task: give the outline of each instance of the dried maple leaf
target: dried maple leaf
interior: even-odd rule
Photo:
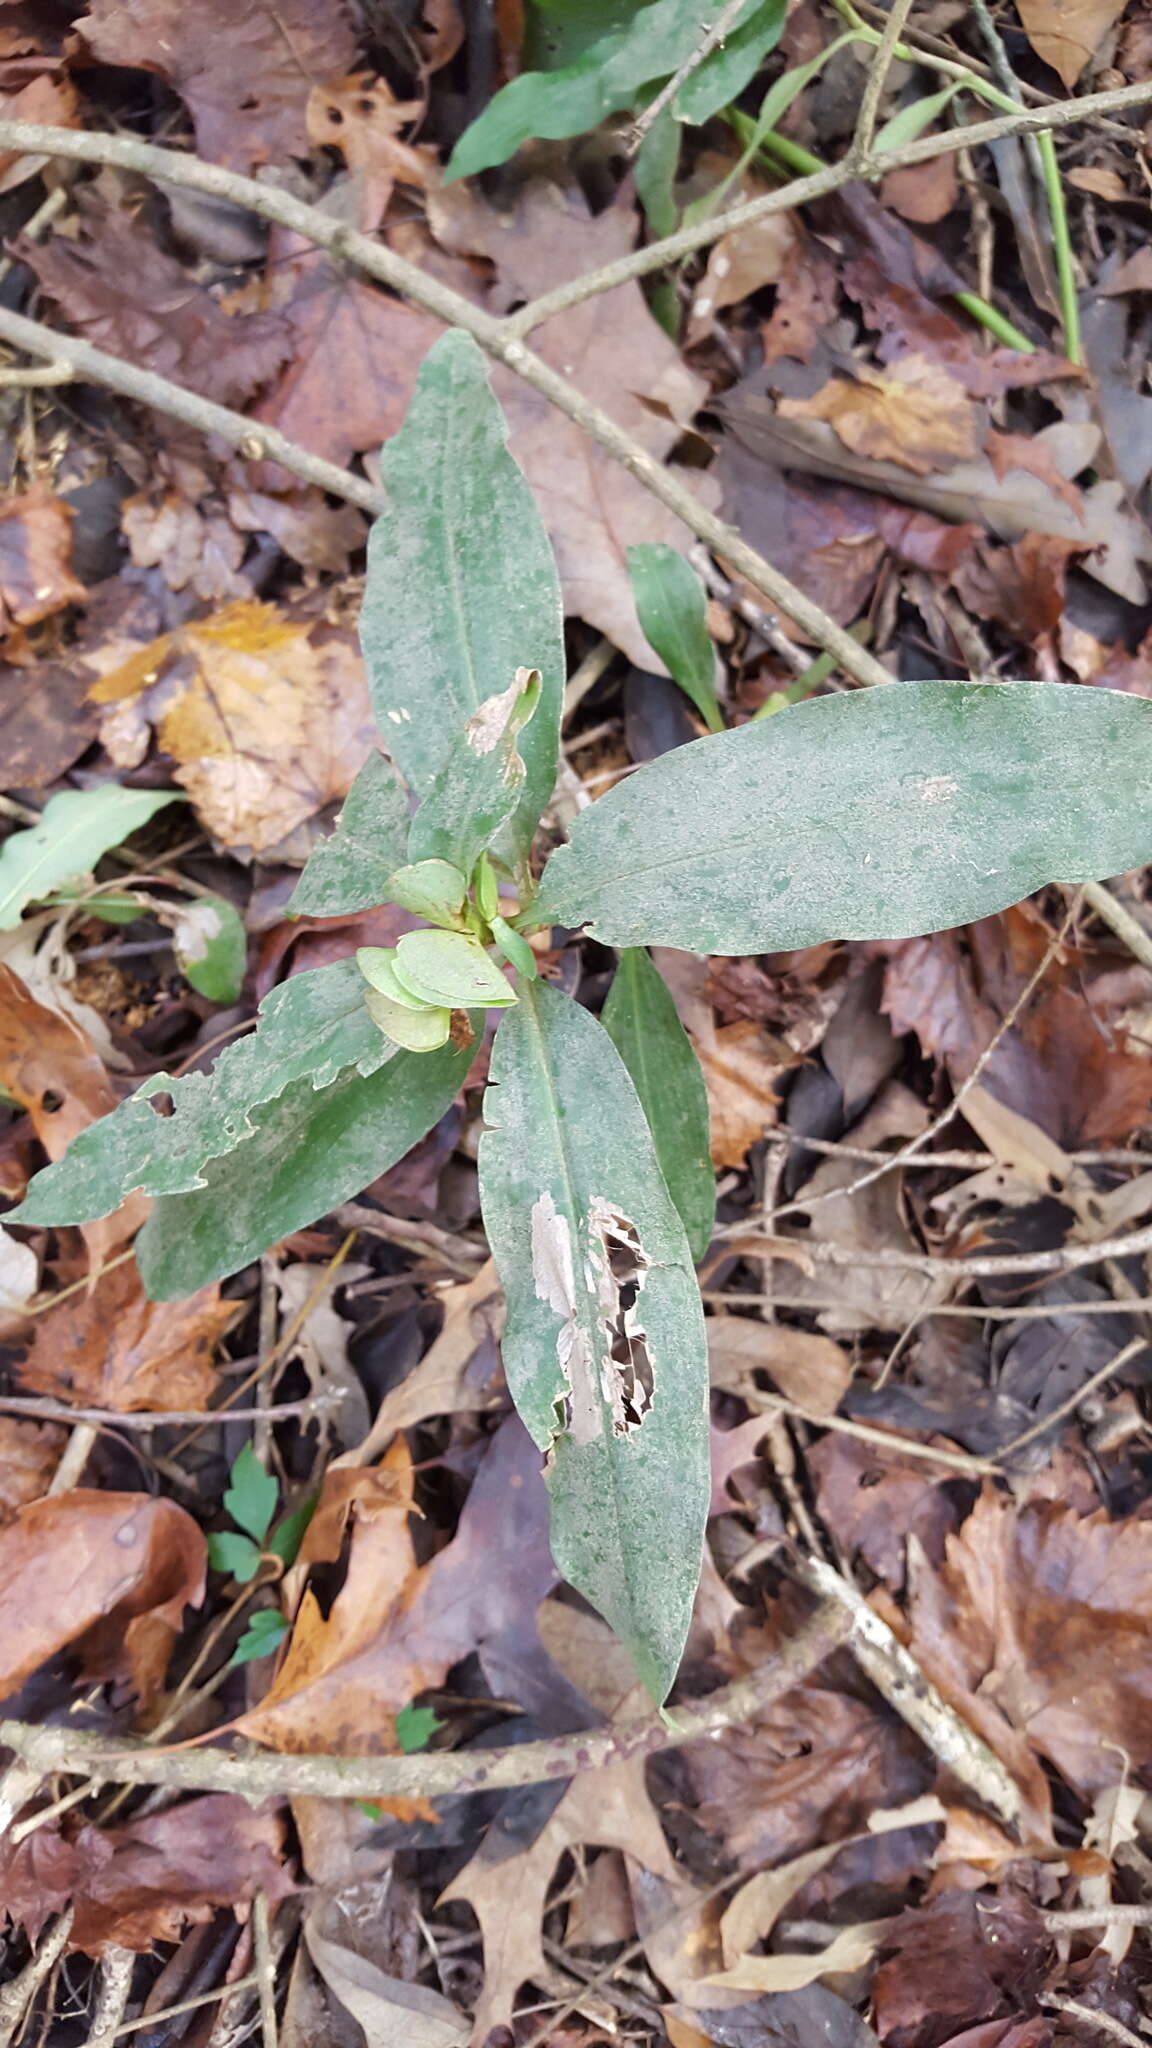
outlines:
[[[0,631],[10,624],[28,626],[85,597],[85,587],[71,572],[73,510],[39,483],[26,492],[7,498],[0,506]]]
[[[1125,0],[1019,0],[1018,12],[1026,34],[1037,56],[1056,71],[1066,89],[1071,91],[1080,75],[1125,10]]]
[[[253,419],[266,421],[307,450],[344,466],[355,453],[376,448],[400,427],[422,359],[443,330],[439,321],[335,268],[324,257],[309,253],[287,268],[275,238],[269,260],[282,264],[278,288],[293,284],[282,313],[291,338],[291,360],[279,380],[252,411]],[[275,464],[261,463],[256,470],[261,482],[276,490],[292,482]]]
[[[980,453],[982,424],[979,413],[962,386],[948,371],[919,354],[909,354],[894,361],[885,374],[857,365],[853,381],[836,376],[808,399],[780,399],[779,417],[828,421],[846,447],[870,459],[892,461],[920,476],[947,468],[951,462],[973,459]]]
[[[153,723],[161,746],[179,763],[175,777],[189,790],[206,825],[226,846],[262,852],[281,842],[303,822],[344,795],[373,745],[375,733],[363,665],[351,633],[307,617],[289,617],[273,605],[242,601],[153,642],[104,675],[90,693],[95,702],[118,707],[104,719],[103,740],[114,760],[123,765],[141,759]]]
[[[213,400],[235,406],[268,380],[292,354],[293,335],[278,314],[263,311],[231,313],[173,258],[166,255],[139,221],[105,202],[89,198],[82,207],[83,238],[21,245],[21,255],[72,326],[88,339],[117,356],[162,375]]]
[[[27,1389],[75,1404],[125,1411],[206,1408],[219,1383],[212,1357],[218,1342],[236,1318],[236,1304],[221,1300],[218,1287],[209,1287],[179,1302],[159,1304],[146,1300],[134,1265],[118,1266],[102,1275],[93,1289],[70,1297],[38,1319],[31,1346],[18,1371]]]
[[[151,1698],[160,1684],[186,1607],[203,1601],[206,1564],[206,1540],[193,1518],[172,1502],[151,1496],[76,1489],[28,1505],[0,1535],[0,1697],[8,1697],[34,1670],[68,1645],[75,1646],[90,1676],[128,1676],[143,1700]]]
[[[251,597],[251,583],[239,570],[248,545],[242,532],[222,510],[197,504],[177,490],[165,490],[157,497],[142,493],[124,500],[120,523],[134,563],[145,568],[159,566],[170,589],[181,591],[190,587],[199,597],[216,604]]]
[[[193,10],[182,0],[93,0],[79,27],[88,47],[102,63],[156,72],[185,100],[195,125],[198,152],[212,161],[242,171],[308,154],[306,107],[314,82],[349,72],[356,55],[357,38],[347,0],[286,0],[237,9],[232,0],[200,0]]]
[[[655,660],[636,618],[627,566],[627,546],[649,540],[688,547],[687,529],[585,435],[512,372],[498,367],[491,380],[509,421],[510,448],[528,477],[556,553],[566,609],[608,636],[642,668],[652,670]],[[573,306],[532,332],[532,348],[606,411],[656,459],[667,457],[705,396],[705,385],[684,364],[677,349],[653,318],[636,281]],[[633,249],[636,231],[636,213],[626,197],[592,216],[581,194],[538,181],[525,185],[501,212],[489,206],[474,185],[454,184],[429,194],[429,218],[439,243],[452,252],[487,256],[496,267],[500,303],[522,301]],[[711,485],[695,470],[688,479],[703,497]]]
[[[400,140],[400,131],[422,117],[424,102],[398,102],[384,78],[367,73],[335,79],[313,89],[306,110],[307,131],[314,145],[338,148],[357,183],[359,225],[366,232],[374,231],[382,221],[396,182],[422,191],[435,173],[438,158],[434,150],[409,146]]]
[[[187,1924],[211,1921],[220,1907],[248,1904],[259,1891],[271,1901],[282,1899],[294,1889],[283,1861],[283,1822],[273,1811],[256,1811],[239,1795],[215,1794],[192,1799],[111,1830],[83,1825],[74,1838],[63,1838],[56,1829],[39,1829],[12,1848],[10,1835],[0,1849],[0,1885],[8,1915],[35,1941],[46,1919],[72,1903],[74,1911],[68,1946],[97,1956],[110,1946],[147,1951],[155,1942],[174,1942]]]

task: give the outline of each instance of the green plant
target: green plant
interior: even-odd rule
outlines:
[[[314,1498],[281,1519],[273,1531],[272,1524],[279,1498],[279,1482],[263,1466],[250,1445],[244,1445],[233,1464],[223,1503],[236,1528],[212,1533],[208,1539],[209,1564],[244,1587],[255,1579],[267,1562],[283,1570],[294,1561],[315,1506]],[[288,1633],[288,1622],[276,1608],[254,1611],[229,1661],[234,1665],[273,1653]]]
[[[582,812],[537,879],[530,849],[555,777],[563,681],[560,597],[548,543],[473,342],[452,331],[429,352],[406,423],[381,460],[388,507],[373,531],[362,629],[377,718],[396,768],[373,757],[353,788],[336,831],[304,869],[294,905],[333,913],[394,899],[427,921],[392,948],[298,975],[266,999],[255,1036],[223,1051],[212,1075],[157,1076],[36,1178],[16,1220],[57,1225],[102,1217],[136,1188],[156,1198],[137,1251],[148,1291],[167,1300],[220,1277],[359,1191],[405,1153],[447,1109],[469,1072],[485,1007],[499,1009],[479,1156],[483,1213],[509,1304],[503,1360],[514,1401],[547,1460],[557,1564],[622,1634],[655,1697],[666,1695],[682,1648],[698,1571],[709,1491],[705,1330],[691,1256],[705,1247],[712,1221],[704,1093],[690,1048],[645,947],[652,944],[744,955],[840,938],[899,938],[994,913],[1047,882],[1107,877],[1152,855],[1152,702],[1108,691],[1034,683],[909,682],[811,700],[763,721],[709,735],[648,765]],[[528,936],[550,925],[584,928],[623,953],[603,1021],[538,978]],[[273,1512],[266,1490],[240,1518],[256,1556]]]

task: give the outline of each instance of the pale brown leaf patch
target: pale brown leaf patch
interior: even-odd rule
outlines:
[[[58,1425],[37,1423],[17,1417],[0,1416],[0,1526],[11,1522],[19,1511],[44,1495],[58,1464],[67,1439],[66,1431]]]
[[[426,146],[414,147],[400,140],[402,130],[418,121],[424,112],[423,101],[398,102],[384,78],[361,72],[312,88],[305,115],[308,134],[314,145],[337,148],[358,185],[359,227],[372,233],[383,219],[396,183],[421,191],[436,174],[437,153]]]
[[[895,360],[884,374],[858,365],[854,383],[837,376],[808,399],[781,399],[778,408],[779,417],[828,421],[846,447],[873,460],[892,461],[918,475],[948,468],[949,463],[973,459],[980,451],[982,424],[978,410],[957,380],[923,355],[911,354]]]
[[[778,1324],[768,1324],[739,1315],[712,1317],[707,1324],[711,1384],[738,1393],[757,1388],[756,1373],[764,1372],[786,1398],[817,1414],[834,1414],[852,1379],[852,1365],[844,1349],[829,1338]]]
[[[1096,53],[1108,32],[1124,12],[1125,0],[1019,0],[1018,11],[1026,34],[1037,56],[1056,71],[1066,89],[1071,91],[1081,73]]]
[[[85,587],[71,571],[73,510],[40,482],[25,492],[6,498],[0,505],[0,631],[37,622],[86,597]]]
[[[0,1696],[6,1697],[46,1660],[74,1644],[89,1676],[127,1677],[144,1702],[152,1698],[161,1683],[186,1607],[199,1605],[204,1595],[207,1544],[195,1520],[172,1502],[144,1495],[78,1489],[30,1504],[0,1534]]]
[[[881,182],[879,195],[882,207],[893,210],[905,220],[916,225],[935,225],[949,214],[957,201],[959,186],[956,158],[951,154],[887,173]]]
[[[227,847],[266,852],[327,805],[345,796],[376,737],[363,664],[351,633],[307,617],[290,617],[273,605],[241,601],[156,640],[104,675],[90,693],[94,702],[118,707],[105,718],[104,740],[115,760],[136,758],[153,723],[161,746],[178,762],[177,778],[191,793],[205,824]]]
[[[778,283],[797,243],[797,230],[789,213],[768,214],[722,236],[712,247],[704,275],[694,291],[685,343],[690,347],[704,338],[710,331],[716,313],[726,307],[741,302],[766,285]],[[757,181],[730,195],[728,203],[733,205],[766,189]]]
[[[205,1288],[184,1300],[159,1304],[146,1300],[135,1265],[129,1263],[102,1274],[91,1290],[75,1294],[38,1319],[30,1349],[18,1369],[23,1388],[55,1399],[123,1411],[207,1408],[220,1382],[212,1359],[220,1339],[236,1318],[236,1304],[221,1300],[219,1286]]]

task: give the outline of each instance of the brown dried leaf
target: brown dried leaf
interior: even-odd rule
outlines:
[[[740,1315],[713,1317],[707,1324],[711,1383],[738,1394],[756,1386],[754,1374],[765,1371],[786,1398],[817,1414],[834,1414],[852,1380],[852,1365],[846,1353],[829,1338],[776,1324],[761,1323]]]
[[[814,1476],[819,1512],[846,1554],[859,1553],[872,1571],[896,1593],[904,1584],[908,1537],[913,1536],[934,1562],[942,1557],[945,1534],[958,1526],[959,1510],[950,1488],[955,1476],[920,1459],[901,1459],[897,1443],[893,1450],[832,1432],[806,1451],[806,1460]]]
[[[294,336],[280,315],[263,311],[232,313],[173,258],[164,253],[140,220],[95,198],[84,203],[82,239],[22,244],[20,254],[73,327],[97,346],[225,405],[237,405],[268,380],[292,354]]]
[[[85,598],[86,592],[71,570],[73,510],[40,482],[24,492],[0,502],[0,631],[11,625],[29,625]]]
[[[1152,1763],[1152,1520],[1110,1521],[1104,1509],[1082,1518],[1061,1502],[1034,1499],[1022,1507],[987,1489],[958,1533],[948,1538],[943,1563],[935,1569],[925,1565],[912,1575],[913,1650],[926,1669],[944,1663],[953,1686],[958,1676],[990,1725],[1017,1732],[1033,1751],[1049,1759],[1082,1797],[1089,1798],[1129,1770],[1141,1778]]]
[[[206,826],[227,846],[262,852],[284,840],[296,827],[344,795],[373,745],[375,734],[363,665],[351,633],[304,618],[290,618],[273,605],[242,601],[153,642],[104,675],[90,693],[95,702],[118,707],[104,721],[103,742],[120,762],[138,758],[153,723],[161,746],[180,764],[175,777],[190,791]]]
[[[156,496],[146,492],[126,499],[122,508],[121,524],[134,563],[143,568],[159,566],[170,589],[181,591],[189,588],[200,597],[215,604],[251,597],[252,585],[240,571],[247,544],[243,533],[220,508],[198,504],[180,492],[169,489]]]
[[[978,410],[954,376],[922,355],[910,354],[896,360],[885,375],[859,364],[854,382],[835,377],[808,399],[781,399],[778,417],[827,421],[847,448],[870,459],[892,461],[920,476],[946,468],[953,462],[973,460],[980,452],[982,424]]]
[[[836,317],[838,306],[838,282],[835,269],[821,245],[799,227],[792,247],[787,254],[777,284],[776,303],[771,317],[761,330],[763,361],[768,365],[785,356],[807,363],[818,341]]]
[[[239,1795],[214,1794],[191,1799],[113,1830],[84,1825],[73,1839],[62,1838],[56,1828],[36,1830],[14,1849],[0,1845],[0,1881],[5,1909],[34,1942],[47,1918],[72,1903],[75,1913],[68,1946],[98,1956],[110,1945],[145,1951],[158,1941],[176,1941],[185,1925],[209,1923],[219,1908],[249,1904],[258,1892],[274,1903],[294,1890],[283,1861],[283,1821],[271,1811],[256,1811]]]
[[[220,1338],[236,1319],[236,1303],[221,1300],[218,1286],[208,1287],[181,1301],[159,1304],[146,1300],[134,1263],[104,1272],[91,1290],[74,1295],[38,1319],[32,1344],[18,1371],[24,1388],[60,1400],[123,1411],[199,1409],[207,1407],[220,1382],[212,1359]]]
[[[932,160],[887,173],[881,182],[879,195],[881,206],[894,211],[905,220],[917,225],[936,225],[949,214],[956,203],[959,191],[959,181],[955,155],[943,155]]]
[[[717,310],[740,302],[764,286],[778,283],[797,244],[797,229],[790,214],[769,214],[727,233],[712,247],[704,276],[695,290],[686,337],[689,347],[708,335]],[[743,186],[739,194],[732,194],[729,203],[754,197],[765,188],[756,181]]]
[[[1096,53],[1107,34],[1124,12],[1125,0],[1018,0],[1018,11],[1027,37],[1038,57],[1056,71],[1066,89],[1071,91],[1081,73]]]
[[[313,89],[308,101],[305,123],[313,145],[338,148],[357,182],[360,228],[371,233],[382,221],[396,182],[422,191],[434,175],[438,159],[434,149],[413,147],[400,141],[401,129],[419,120],[425,108],[422,101],[399,103],[384,78],[365,73],[331,80]]]
[[[634,543],[660,541],[687,548],[687,530],[584,434],[509,370],[495,370],[492,384],[508,416],[511,450],[528,477],[557,555],[566,609],[608,636],[641,667],[651,671],[655,657],[638,626],[627,568],[627,548]],[[533,332],[531,346],[660,460],[668,455],[705,396],[704,382],[685,367],[679,352],[652,316],[635,280],[566,310]],[[489,207],[474,182],[453,184],[429,195],[429,217],[439,242],[453,252],[487,256],[497,267],[499,304],[527,299],[633,249],[637,215],[625,197],[593,217],[581,194],[538,181],[524,186],[505,212]],[[710,483],[694,471],[687,479],[706,501]]]
[[[1044,1982],[1051,1944],[1041,1913],[1028,1898],[1009,1892],[994,1897],[954,1891],[941,1893],[928,1904],[905,1912],[887,1928],[882,1945],[885,1957],[872,1978],[873,2017],[885,2048],[938,2048],[980,2021],[1019,2014],[1023,2004],[1032,2003]]]
[[[161,1681],[186,1608],[203,1600],[206,1563],[206,1542],[194,1519],[168,1499],[79,1489],[32,1503],[0,1535],[0,1696],[8,1697],[38,1666],[67,1646],[75,1645],[90,1676],[127,1676],[143,1699],[151,1698]]]
[[[39,1424],[16,1417],[0,1416],[0,1526],[10,1523],[19,1511],[45,1494],[67,1440],[66,1430],[55,1424]]]
[[[347,73],[356,57],[357,37],[346,0],[276,0],[276,5],[237,9],[231,0],[200,0],[193,11],[181,0],[94,0],[79,27],[90,50],[103,63],[157,72],[182,96],[193,117],[199,154],[244,173],[261,164],[283,165],[288,158],[307,155],[306,107],[313,82]]]
[[[1120,295],[1128,292],[1152,290],[1152,246],[1143,242],[1111,277],[1108,282],[1100,286],[1101,295],[1106,297]]]

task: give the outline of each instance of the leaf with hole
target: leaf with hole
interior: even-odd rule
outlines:
[[[274,1243],[356,1196],[406,1154],[448,1110],[466,1076],[475,1048],[475,1040],[463,1045],[451,1043],[432,1053],[393,1052],[381,1070],[364,1077],[353,1068],[317,1091],[307,1075],[252,1112],[253,1134],[234,1153],[206,1161],[196,1190],[159,1199],[137,1241],[137,1260],[151,1299],[178,1299],[242,1267]],[[390,1052],[357,996],[366,1029]],[[353,962],[348,962],[359,992],[364,986]]]
[[[374,1074],[393,1054],[364,1007],[362,978],[353,960],[345,960],[295,976],[264,999],[257,1033],[222,1050],[211,1073],[174,1078],[160,1072],[117,1109],[79,1134],[65,1157],[36,1175],[19,1210],[19,1221],[40,1224],[82,1223],[107,1215],[136,1189],[154,1195],[182,1193],[204,1185],[205,1162],[246,1145],[256,1134],[255,1112],[292,1088],[297,1102],[310,1090],[324,1090],[342,1073]],[[164,1115],[155,1098],[169,1096],[172,1113]]]
[[[709,1248],[715,1217],[715,1178],[709,1150],[709,1112],[703,1072],[665,983],[644,948],[623,949],[600,1018],[629,1072],[643,1108],[667,1186],[683,1222],[693,1259],[702,1259]]]
[[[928,681],[900,683],[808,701],[762,721],[691,743],[648,764],[576,817],[569,842],[548,861],[536,901],[520,922],[586,927],[603,942],[622,947],[654,943],[707,953],[754,954],[844,939],[901,938],[967,923],[1005,908],[1047,883],[1100,878],[1140,865],[1152,855],[1152,702],[1114,691],[1030,682],[979,684]]]
[[[707,1363],[701,1307],[683,1227],[669,1195],[636,1091],[608,1035],[589,1013],[539,980],[523,985],[520,1004],[501,1024],[493,1049],[479,1158],[484,1221],[509,1306],[502,1354],[512,1396],[535,1442],[547,1453],[554,1555],[561,1572],[604,1614],[629,1647],[641,1677],[659,1701],[667,1694],[682,1651],[699,1571],[709,1487],[707,1448]]]
[[[409,801],[390,761],[373,752],[359,770],[331,834],[317,846],[309,858],[286,908],[291,916],[343,916],[387,901],[387,879],[405,858],[409,820]]]
[[[377,721],[390,751],[416,796],[423,798],[448,759],[463,720],[508,686],[521,666],[541,671],[540,703],[520,742],[525,775],[516,810],[500,839],[513,865],[521,865],[555,778],[564,670],[561,600],[551,548],[530,489],[508,450],[505,418],[490,388],[484,355],[468,335],[452,330],[437,342],[424,360],[403,427],[384,448],[380,473],[389,504],[372,528],[361,634]]]
[[[119,846],[168,803],[187,800],[182,792],[173,790],[130,790],[112,782],[87,791],[65,790],[50,799],[36,825],[13,832],[0,849],[0,930],[18,925],[24,907],[30,902],[42,899],[75,877],[90,874],[104,854]]]
[[[643,543],[628,548],[628,561],[638,616],[646,637],[678,685],[691,700],[712,732],[724,728],[714,688],[716,657],[707,626],[705,593],[698,577],[678,550],[661,543]]]

